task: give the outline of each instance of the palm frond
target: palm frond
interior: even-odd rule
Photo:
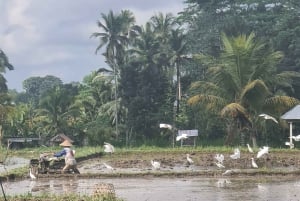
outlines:
[[[242,116],[245,117],[247,116],[247,110],[241,105],[237,103],[231,103],[227,105],[221,110],[221,112],[220,113],[222,117],[224,117],[237,118]]]
[[[212,76],[212,78],[216,84],[218,86],[224,89],[226,91],[231,93],[233,97],[237,95],[235,94],[239,89],[238,85],[236,81],[236,78],[233,77],[232,74],[227,71],[226,70],[223,66],[215,66],[217,67],[212,67],[207,70],[209,76]]]
[[[254,80],[246,85],[243,89],[241,93],[240,98],[241,102],[247,105],[249,105],[253,107],[254,108],[259,108],[262,106],[265,99],[270,93],[268,88],[262,80]]]
[[[284,87],[289,88],[293,91],[293,85],[297,79],[298,81],[300,77],[300,73],[299,72],[291,71],[284,71],[280,73],[275,75],[273,79],[274,81],[275,82],[271,84],[277,84],[275,85]]]
[[[194,96],[189,99],[188,100],[188,104],[192,105],[196,105],[199,104],[205,106],[206,109],[208,110],[212,110],[214,107],[214,110],[218,110],[217,109],[222,107],[226,104],[226,100],[223,98],[218,96],[210,95],[199,94]]]
[[[276,113],[281,114],[285,111],[291,108],[300,103],[300,101],[297,99],[293,97],[287,96],[272,96],[274,97],[267,98],[265,101],[264,106],[265,110],[270,111],[272,110],[275,111],[271,113]]]

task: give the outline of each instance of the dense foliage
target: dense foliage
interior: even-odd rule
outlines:
[[[104,58],[107,64],[105,68],[96,69],[90,75],[86,75],[82,83],[63,84],[60,78],[52,76],[29,78],[23,82],[24,92],[7,91],[6,82],[3,75],[6,68],[14,70],[2,50],[0,56],[0,78],[1,126],[1,136],[40,136],[47,140],[59,133],[65,133],[82,146],[85,142],[91,145],[101,144],[105,141],[113,141],[121,145],[133,146],[143,144],[170,146],[175,131],[182,130],[199,129],[199,143],[214,145],[249,143],[261,145],[265,143],[275,146],[282,146],[288,135],[287,123],[279,119],[281,115],[299,103],[300,37],[299,3],[295,0],[286,1],[282,0],[244,0],[226,1],[204,0],[187,0],[185,9],[177,15],[158,13],[142,26],[135,25],[134,13],[128,10],[123,10],[119,13],[112,12],[102,13],[96,25],[100,30],[90,35],[99,41],[95,46],[96,53]],[[278,125],[268,121],[260,121],[259,113],[267,113],[279,120]],[[174,130],[159,129],[159,123],[167,123],[173,125]]]

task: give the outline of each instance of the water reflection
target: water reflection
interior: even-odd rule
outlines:
[[[94,186],[98,183],[113,183],[117,196],[129,201],[152,200],[163,200],[167,201],[182,200],[205,200],[226,201],[251,200],[255,201],[262,200],[272,200],[276,201],[289,200],[300,200],[300,194],[298,190],[300,183],[296,178],[292,179],[280,178],[270,178],[259,180],[252,178],[237,178],[224,177],[220,178],[124,178],[102,179],[78,179],[74,178],[58,179],[38,179],[33,181],[27,180],[22,181],[5,183],[4,188],[8,195],[23,194],[31,193],[36,194],[48,193],[63,194],[68,193],[91,194]]]
[[[228,179],[221,178],[217,180],[219,181],[216,182],[216,187],[223,188],[231,184],[231,181]]]

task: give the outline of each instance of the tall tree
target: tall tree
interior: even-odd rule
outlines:
[[[278,94],[273,90],[274,86],[279,86],[284,84],[289,84],[291,77],[300,78],[299,73],[295,72],[277,73],[277,65],[283,57],[282,53],[273,51],[268,45],[254,39],[255,35],[252,33],[249,35],[240,35],[236,37],[229,37],[224,34],[222,35],[223,49],[219,62],[215,66],[209,68],[209,74],[211,81],[200,81],[193,84],[193,88],[199,91],[189,99],[189,104],[202,104],[209,110],[219,113],[227,122],[227,143],[232,143],[236,133],[241,133],[241,131],[250,130],[250,135],[252,136],[253,144],[256,145],[256,134],[257,130],[258,114],[266,112],[275,116],[279,116],[284,110],[298,103],[297,99],[282,94]]]
[[[236,36],[241,33],[250,34],[253,30],[258,37],[270,42],[276,50],[283,51],[285,56],[281,61],[281,65],[279,66],[279,70],[294,70],[298,71],[299,67],[299,41],[296,39],[299,38],[299,25],[300,27],[299,15],[300,3],[296,0],[263,0],[246,0],[224,1],[198,0],[186,0],[187,8],[180,14],[179,19],[183,23],[189,28],[188,35],[190,42],[190,48],[195,51],[199,50],[204,53],[216,56],[220,54],[222,44],[220,38],[221,32],[225,32],[227,35]]]
[[[96,49],[96,54],[102,47],[106,46],[106,50],[103,55],[105,56],[109,67],[113,70],[114,74],[114,80],[116,84],[115,91],[115,100],[119,99],[118,98],[118,83],[119,67],[122,63],[125,49],[129,43],[128,35],[131,27],[135,23],[135,19],[133,15],[130,11],[126,10],[122,10],[120,14],[114,14],[112,10],[106,15],[101,12],[102,22],[100,20],[96,23],[102,32],[97,32],[92,34],[92,36],[100,39],[99,45]],[[118,109],[117,101],[115,101],[115,119],[116,135],[118,138],[118,112],[117,107]]]
[[[51,89],[62,85],[63,84],[60,78],[54,76],[48,75],[44,77],[31,77],[23,81],[23,88],[25,91],[25,92],[24,96],[29,100],[25,100],[24,99],[25,103],[30,103],[34,104],[34,107],[37,107],[39,103],[39,101],[42,95],[49,90],[51,90]]]
[[[38,115],[40,120],[40,124],[43,124],[44,129],[45,127],[46,134],[54,135],[60,132],[67,133],[71,131],[71,129],[80,113],[78,106],[73,106],[74,101],[74,94],[70,94],[70,91],[62,86],[58,86],[48,91],[42,97],[39,104]]]
[[[7,92],[8,89],[6,84],[6,80],[3,75],[6,71],[6,69],[10,70],[14,70],[14,68],[9,62],[8,58],[4,52],[0,49],[0,92]]]
[[[138,35],[132,44],[131,49],[127,51],[130,55],[128,65],[121,72],[121,82],[122,100],[123,104],[127,106],[128,110],[128,119],[127,124],[131,133],[135,134],[138,139],[143,140],[158,137],[154,134],[159,130],[158,123],[164,120],[172,121],[172,102],[169,95],[171,81],[169,78],[168,73],[170,65],[169,62],[169,58],[171,54],[169,44],[169,38],[161,40],[161,35],[157,33],[152,23],[148,21],[144,26],[140,27]],[[171,119],[169,118],[171,113]],[[166,41],[165,43],[161,41]]]
[[[6,72],[6,69],[10,70],[14,70],[14,68],[9,62],[8,58],[4,52],[0,49],[0,141],[1,141],[4,134],[3,133],[2,125],[4,125],[7,120],[8,116],[12,115],[13,111],[13,106],[11,100],[11,98],[8,93],[7,81],[4,76],[3,74]]]

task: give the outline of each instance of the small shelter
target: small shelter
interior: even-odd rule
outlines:
[[[10,148],[16,149],[20,148],[29,147],[39,146],[40,144],[41,139],[37,137],[26,137],[28,138],[20,137],[8,137],[7,140],[7,147]]]
[[[66,140],[70,142],[71,143],[75,142],[70,138],[64,134],[62,133],[60,134],[58,134],[52,138],[51,137],[49,144],[50,142],[50,146],[57,146],[61,143]]]
[[[293,133],[293,122],[299,122],[300,120],[300,105],[297,105],[291,109],[281,116],[281,120],[282,119],[286,120],[289,124],[290,132],[290,148],[292,148],[293,141],[292,143],[293,137],[292,139]]]

